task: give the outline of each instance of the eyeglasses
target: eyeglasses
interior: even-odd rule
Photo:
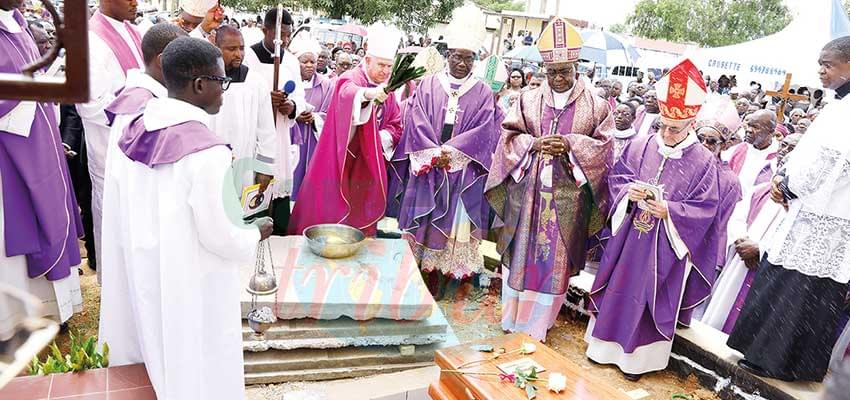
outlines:
[[[724,140],[719,138],[709,137],[705,137],[707,136],[701,134],[697,134],[697,137],[700,142],[711,146],[722,144],[726,141]]]
[[[513,75],[509,77],[512,79],[519,79],[523,78],[519,75]]]
[[[212,81],[217,81],[221,83],[222,90],[224,91],[228,90],[230,84],[233,78],[207,75],[201,75],[203,76],[199,76],[195,79],[200,79]]]
[[[462,62],[468,64],[472,64],[475,60],[474,56],[461,56],[457,54],[453,54],[449,56],[455,61],[458,62]]]

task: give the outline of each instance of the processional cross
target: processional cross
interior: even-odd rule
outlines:
[[[25,67],[22,74],[0,74],[0,99],[27,100],[45,102],[80,103],[89,101],[89,82],[88,31],[87,27],[88,11],[86,1],[65,1],[64,6],[64,14],[61,18],[50,0],[40,0],[52,17],[56,30],[56,40],[50,51],[39,60]],[[53,63],[63,47],[66,51],[65,68],[65,79],[35,75],[36,72]]]
[[[784,123],[785,109],[788,101],[800,101],[810,99],[807,96],[795,94],[790,92],[790,87],[792,74],[787,72],[785,81],[780,91],[767,91],[766,94],[772,97],[781,99],[776,111],[777,115],[777,123]]]

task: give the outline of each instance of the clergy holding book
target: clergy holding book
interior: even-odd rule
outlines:
[[[772,178],[772,199],[787,208],[787,214],[768,244],[745,302],[726,344],[745,355],[738,365],[757,375],[785,380],[821,381],[826,374],[850,279],[850,211],[847,205],[850,198],[850,138],[844,133],[850,109],[850,52],[850,35],[826,43],[818,58],[820,78],[825,87],[836,91],[837,99],[826,106],[809,128],[778,174]]]
[[[607,176],[612,156],[614,121],[607,101],[595,95],[577,75],[576,65],[582,45],[581,36],[566,19],[554,18],[543,32],[538,44],[547,72],[547,81],[536,89],[521,93],[502,124],[502,131],[490,170],[485,193],[496,213],[503,223],[496,248],[502,256],[503,277],[502,298],[503,307],[502,328],[507,331],[525,332],[539,340],[545,340],[547,332],[553,325],[565,298],[570,277],[576,275],[585,265],[587,254],[587,239],[601,230],[608,199]]]
[[[475,6],[468,5],[456,9],[447,30],[448,55],[448,69],[424,78],[407,101],[402,138],[393,158],[393,173],[406,174],[398,180],[407,182],[400,210],[399,224],[423,272],[430,273],[429,287],[435,296],[443,293],[445,277],[467,281],[481,272],[485,264],[478,247],[486,234],[490,207],[484,198],[484,187],[500,130],[496,121],[498,109],[490,86],[472,76],[475,52],[483,43],[486,34],[484,14]]]
[[[104,209],[120,211],[104,222],[104,260],[125,270],[127,292],[119,294],[129,298],[133,309],[123,318],[103,319],[122,326],[101,326],[105,330],[135,332],[134,340],[123,340],[119,354],[140,354],[158,399],[244,399],[244,386],[241,324],[239,267],[253,262],[257,243],[272,234],[272,222],[265,217],[250,225],[244,224],[236,192],[225,178],[231,169],[232,153],[223,141],[209,129],[210,114],[219,112],[227,79],[221,54],[213,45],[201,39],[181,37],[168,44],[161,55],[163,74],[169,97],[150,99],[142,115],[124,128],[108,177],[108,186],[115,189],[115,196],[109,196]]]
[[[265,192],[273,177],[276,157],[278,149],[278,139],[274,124],[273,110],[268,103],[270,87],[260,73],[244,64],[245,47],[241,32],[229,25],[218,27],[215,38],[215,44],[220,49],[224,63],[226,76],[230,79],[229,85],[223,96],[223,102],[221,111],[211,117],[211,129],[223,140],[230,145],[233,155],[233,183],[238,193],[242,194],[245,187],[259,184],[259,192]]]
[[[377,222],[384,217],[387,203],[387,164],[401,136],[401,112],[393,92],[386,90],[401,37],[398,32],[379,23],[369,27],[367,56],[361,66],[347,72],[337,79],[332,100],[327,113],[330,117],[326,120],[311,164],[322,168],[308,168],[298,194],[299,200],[295,205],[289,227],[289,233],[299,235],[309,226],[324,223],[342,223],[360,229],[369,237],[377,234]]]
[[[693,128],[693,122],[706,96],[706,87],[699,70],[687,59],[671,69],[656,85],[662,126],[656,134],[637,138],[629,143],[608,177],[612,201],[609,221],[612,235],[606,246],[590,295],[591,318],[585,336],[588,358],[596,363],[616,365],[629,380],[638,380],[643,373],[661,370],[667,367],[680,312],[700,305],[709,296],[718,248],[712,244],[712,225],[716,218],[718,205],[717,162],[714,155],[700,144]],[[662,197],[649,198],[643,187],[648,184],[662,189]]]

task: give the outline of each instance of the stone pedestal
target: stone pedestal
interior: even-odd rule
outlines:
[[[446,319],[426,288],[407,243],[397,239],[369,239],[361,251],[353,257],[337,260],[324,259],[311,253],[302,236],[271,237],[272,257],[278,278],[279,289],[276,294],[258,297],[256,306],[271,306],[279,320],[262,335],[255,335],[243,320],[243,345],[247,385],[296,381],[338,379],[392,372],[432,365],[435,351],[444,347],[456,345],[457,341]],[[253,265],[247,265],[241,269],[241,279],[245,287],[253,271]],[[242,300],[243,316],[251,310],[251,295],[245,290]]]

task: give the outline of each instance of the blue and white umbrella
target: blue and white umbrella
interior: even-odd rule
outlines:
[[[532,45],[524,45],[513,49],[504,54],[503,58],[515,60],[520,60],[525,62],[542,63],[542,57],[537,47]]]
[[[628,44],[620,37],[605,31],[586,30],[581,32],[583,42],[583,46],[580,54],[580,58],[595,62],[602,65],[611,66],[623,65],[626,66],[633,66],[636,62],[640,55],[634,47]]]

